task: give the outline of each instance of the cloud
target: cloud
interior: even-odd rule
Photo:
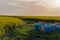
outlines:
[[[0,15],[20,15],[18,16],[23,15],[24,15],[28,16],[26,15],[30,16],[28,15],[32,16],[30,15],[35,16],[41,16],[44,15],[49,16],[53,15],[51,16],[56,15],[54,16],[59,15],[60,17],[60,10],[57,10],[60,8],[57,9],[56,7],[56,9],[45,7],[50,5],[47,5],[51,3],[50,1],[52,0],[48,1],[50,0],[44,0],[46,1],[42,0],[2,0],[4,1],[1,0],[0,3]]]
[[[34,5],[36,3],[35,0],[11,0],[11,2],[8,2],[9,5],[19,7],[27,7],[29,5]]]
[[[10,5],[20,7],[20,5],[16,3],[10,2],[11,3],[7,3]]]
[[[38,0],[13,0],[16,1],[22,1],[29,2],[36,1],[40,1]]]

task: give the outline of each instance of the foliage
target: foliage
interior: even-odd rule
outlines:
[[[17,36],[18,35],[15,35],[19,33],[15,30],[18,28],[21,28],[24,24],[24,22],[18,18],[8,17],[0,17],[0,39],[3,40],[12,40],[12,37],[13,38]],[[10,38],[11,38],[11,39],[10,39]]]
[[[46,18],[43,17],[33,17],[31,18],[31,17],[27,17],[26,20],[22,20],[25,19],[25,17],[22,17],[22,19],[19,19],[20,17],[4,17],[2,16],[0,17],[0,40],[60,40],[60,33],[57,32],[52,32],[48,34],[42,32],[40,30],[36,30],[34,29],[34,23],[33,22],[34,22],[41,19],[42,18],[43,19],[43,18],[46,19]],[[58,20],[59,19],[60,20],[59,18],[56,19],[56,18],[53,18],[51,19],[50,22],[52,19]],[[48,16],[47,20],[48,18],[50,19]],[[29,23],[26,22],[29,22]],[[30,18],[28,19],[28,18]],[[54,20],[53,21],[54,21]],[[31,23],[30,22],[31,22]],[[30,24],[29,23],[30,23]]]
[[[35,20],[33,19],[38,20],[42,21],[40,20],[45,21],[53,21],[60,22],[60,17],[58,16],[21,16],[17,18],[24,19],[32,19]]]

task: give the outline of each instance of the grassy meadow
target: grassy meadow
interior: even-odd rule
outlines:
[[[0,16],[0,40],[60,40],[60,33],[54,32],[53,32],[50,34],[45,34],[38,31],[34,29],[34,23],[39,20],[41,21],[45,21],[48,22],[46,21],[51,22],[60,22],[60,17],[52,16]]]

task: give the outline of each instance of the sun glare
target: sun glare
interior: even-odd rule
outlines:
[[[53,0],[53,4],[52,2],[53,6],[58,7],[60,7],[60,0]]]
[[[56,8],[60,7],[60,0],[51,0],[50,5],[51,6],[49,7]],[[48,3],[48,5],[49,5],[49,4]]]
[[[37,2],[37,5],[41,5],[47,7],[55,8],[60,7],[60,0],[39,0],[41,1]]]

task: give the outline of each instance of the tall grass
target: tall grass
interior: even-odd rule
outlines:
[[[24,21],[16,17],[0,17],[0,40],[60,40],[60,33],[57,32],[53,32],[49,34],[45,34],[39,31],[34,29],[34,24],[32,23],[29,24],[24,22]],[[23,18],[23,17],[22,16],[22,18]],[[27,22],[27,21],[26,20],[26,22]]]
[[[0,17],[0,40],[15,40],[14,36],[15,37],[16,37],[18,33],[17,30],[17,28],[19,28],[23,26],[24,22],[18,18],[8,17]]]

